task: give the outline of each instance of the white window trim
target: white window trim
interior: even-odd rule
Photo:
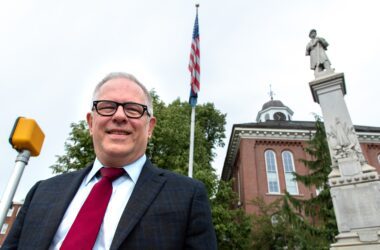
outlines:
[[[7,213],[7,217],[11,217],[13,214],[14,210],[14,206],[12,205],[13,206],[9,209],[8,209]]]
[[[284,172],[285,183],[287,191],[289,192],[287,188],[287,182],[286,175],[287,175],[285,163],[285,159],[284,155],[285,153],[289,153],[291,159],[292,165],[292,169],[293,173],[295,172],[295,168],[294,159],[292,152],[288,150],[284,150],[282,153],[283,170]],[[296,191],[295,193],[289,193],[292,195],[299,195],[298,182],[295,180],[294,179]]]
[[[279,194],[281,193],[280,182],[279,183],[278,169],[276,157],[276,153],[272,150],[267,150],[264,152],[265,162],[265,168],[267,177],[268,191],[269,194]],[[271,192],[270,189],[269,178],[268,174],[267,157],[267,153],[270,153],[268,152],[272,152],[274,157],[274,162],[276,173],[276,178],[278,186],[278,192]]]
[[[6,223],[4,223],[1,229],[1,230],[0,234],[4,234],[2,235],[6,234],[8,228],[8,224]]]

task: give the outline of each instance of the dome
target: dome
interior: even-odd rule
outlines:
[[[267,102],[262,106],[262,110],[269,109],[267,108],[274,107],[287,107],[279,100],[271,100]]]
[[[288,107],[283,104],[280,100],[273,100],[271,97],[271,100],[263,104],[262,109],[262,110],[258,112],[256,119],[256,122],[265,122],[269,120],[275,120],[280,121],[278,120],[285,121],[291,121],[292,115],[293,115],[293,111]]]

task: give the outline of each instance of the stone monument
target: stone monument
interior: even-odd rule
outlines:
[[[325,52],[321,53],[327,46],[319,39],[319,42],[315,40],[316,30],[312,30],[309,35],[312,39],[307,46],[307,54],[314,57],[311,61],[311,67],[314,71],[315,79],[309,83],[314,101],[320,104],[324,121],[330,153],[332,161],[332,171],[329,175],[329,182],[339,233],[336,237],[337,242],[331,245],[331,249],[336,250],[365,250],[380,249],[380,182],[379,175],[374,167],[368,165],[364,157],[345,102],[344,97],[346,90],[344,75],[343,73],[335,73],[335,70],[330,68],[330,63]],[[315,31],[315,35],[311,33]],[[320,59],[324,57],[324,61]],[[328,62],[326,65],[326,58]]]

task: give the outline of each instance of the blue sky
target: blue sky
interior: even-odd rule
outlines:
[[[89,108],[93,88],[100,79],[111,71],[125,71],[133,74],[150,89],[154,89],[167,104],[175,99],[188,100],[190,74],[187,69],[193,25],[195,16],[195,1],[166,0],[162,1],[141,1],[117,0],[113,1],[85,0],[79,1],[15,0],[0,2],[0,126],[0,195],[2,195],[13,168],[17,154],[8,143],[8,138],[15,120],[19,115],[35,119],[47,135],[40,156],[31,159],[23,174],[15,199],[20,201],[36,181],[50,177],[52,172],[48,167],[55,163],[57,155],[64,154],[64,143],[70,131],[70,123],[84,119]],[[313,73],[309,68],[309,58],[304,55],[309,31],[313,28],[330,43],[327,53],[336,72],[345,72],[347,92],[345,98],[353,123],[359,125],[380,126],[378,111],[380,105],[378,71],[380,52],[380,35],[378,31],[380,2],[373,0],[354,1],[332,0],[307,1],[301,0],[284,1],[278,0],[259,1],[253,0],[227,1],[223,0],[200,1],[199,17],[201,46],[201,90],[198,103],[213,102],[220,111],[227,114],[226,146],[234,123],[253,122],[264,103],[269,100],[269,84],[275,93],[274,98],[280,100],[294,111],[293,120],[313,120],[312,112],[320,114],[320,107],[313,101],[308,83],[313,80]],[[218,149],[218,156],[213,164],[219,173],[223,165],[226,148]]]

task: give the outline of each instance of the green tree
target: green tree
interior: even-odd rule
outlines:
[[[66,141],[64,146],[65,150],[65,154],[57,157],[57,163],[49,167],[53,169],[53,173],[65,173],[71,171],[78,170],[85,167],[93,161],[95,157],[92,141],[91,137],[89,133],[86,121],[82,120],[77,123],[71,123],[71,132],[69,133],[69,137]]]
[[[275,249],[276,241],[276,228],[274,223],[272,223],[272,216],[279,217],[276,216],[280,209],[279,203],[280,199],[268,204],[264,201],[263,197],[259,196],[252,200],[252,204],[256,206],[258,212],[251,215],[252,221],[252,249],[257,249],[268,250]]]
[[[252,229],[253,245],[252,249],[260,249],[267,250],[278,249],[302,249],[306,250],[323,249],[328,249],[328,241],[320,236],[319,231],[304,221],[302,215],[294,211],[294,207],[285,199],[280,198],[269,204],[265,203],[261,196],[253,200],[253,204],[258,208],[258,213],[252,215]]]
[[[304,218],[304,213],[305,213],[303,209],[295,210],[296,206],[291,202],[295,201],[289,201],[288,197],[289,193],[285,195],[288,196],[283,199],[281,209],[279,213],[283,224],[287,225],[287,238],[283,237],[277,246],[285,246],[289,249],[302,249],[306,250],[323,249],[329,249],[329,239],[325,237],[323,230],[320,226],[310,222],[308,217]]]
[[[223,250],[229,250],[233,249],[237,250],[250,249],[258,249],[256,248],[252,248],[252,236],[251,232],[252,228],[252,224],[251,217],[246,214],[244,210],[236,206],[238,201],[236,193],[232,188],[232,180],[228,182],[220,181],[218,191],[215,196],[211,201],[212,207],[212,215],[218,242],[218,249]]]
[[[298,227],[293,226],[300,224],[301,217],[297,216],[294,216],[293,210],[290,217],[281,197],[268,204],[264,201],[263,197],[259,196],[252,201],[252,203],[258,209],[257,213],[252,215],[252,227],[253,245],[253,249],[261,249],[265,250],[280,249],[298,249],[299,245],[299,238],[302,237]]]
[[[187,175],[188,171],[190,136],[190,126],[191,106],[186,102],[182,102],[178,99],[167,105],[162,101],[154,91],[151,92],[153,98],[154,108],[154,114],[157,118],[157,123],[152,137],[148,145],[147,154],[158,167],[169,169],[182,174]],[[217,110],[211,102],[205,104],[197,105],[196,110],[194,148],[194,157],[193,176],[198,179],[204,182],[208,190],[210,197],[216,193],[217,177],[211,164],[215,157],[215,148],[219,146],[224,146],[225,130],[225,119],[226,115]]]
[[[309,246],[320,249],[328,249],[330,244],[335,241],[335,236],[338,232],[335,216],[333,208],[333,204],[328,185],[328,176],[331,171],[331,160],[328,147],[324,125],[320,118],[316,116],[316,130],[315,134],[304,150],[311,156],[312,160],[301,159],[305,166],[310,169],[310,174],[304,175],[294,174],[297,181],[302,183],[307,187],[316,187],[319,191],[318,195],[307,200],[298,199],[292,196],[288,192],[284,197],[284,206],[286,213],[289,218],[293,218],[295,215],[294,210],[306,216],[305,219],[294,223],[294,227],[299,229],[303,236],[299,240],[299,244],[302,249],[313,249]]]

